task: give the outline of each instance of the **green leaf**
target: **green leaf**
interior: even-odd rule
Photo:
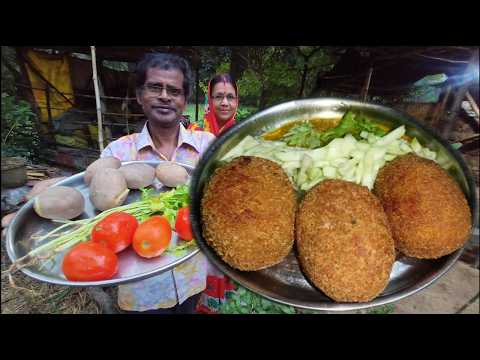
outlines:
[[[184,242],[184,244],[178,245],[175,247],[171,249],[167,249],[167,252],[169,252],[178,257],[184,255],[188,249],[195,247],[197,247],[196,241],[194,240],[192,240],[188,242]]]
[[[391,304],[387,304],[387,305],[380,306],[368,311],[368,314],[389,314],[394,312],[395,310],[395,305]]]
[[[315,130],[311,122],[301,122],[303,123],[293,126],[280,140],[284,142],[289,146],[309,148],[316,148],[321,146],[322,144],[320,137],[320,133]]]
[[[292,127],[280,140],[290,146],[308,148],[313,149],[321,147],[326,145],[336,138],[341,138],[348,134],[352,134],[355,138],[360,139],[360,132],[365,131],[379,136],[383,136],[387,133],[373,121],[361,113],[357,113],[353,111],[347,111],[340,122],[336,127],[328,129],[322,132],[317,131],[313,126],[311,122],[306,121]]]

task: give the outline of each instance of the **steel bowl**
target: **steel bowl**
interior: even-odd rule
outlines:
[[[234,280],[250,290],[276,302],[307,309],[330,311],[349,311],[392,303],[418,292],[435,282],[449,270],[462,254],[463,248],[436,260],[421,260],[399,254],[394,264],[388,284],[384,291],[372,301],[363,303],[347,303],[335,302],[313,286],[302,273],[295,255],[295,249],[278,265],[263,270],[250,272],[236,270],[224,262],[207,243],[203,237],[200,205],[204,188],[215,170],[220,164],[220,159],[247,135],[258,136],[278,128],[287,123],[297,120],[326,119],[340,118],[349,109],[361,111],[377,122],[394,128],[405,124],[407,135],[417,138],[421,144],[437,152],[439,162],[456,180],[466,196],[474,221],[472,229],[476,226],[478,215],[478,205],[476,200],[474,180],[462,156],[445,140],[435,131],[403,112],[381,105],[336,98],[318,98],[292,101],[277,105],[260,112],[237,124],[216,139],[203,156],[194,171],[191,184],[191,216],[193,232],[201,249],[212,263]]]
[[[40,281],[59,285],[76,286],[100,286],[104,287],[122,284],[145,279],[162,273],[171,269],[189,259],[200,251],[198,247],[192,247],[180,256],[168,253],[164,253],[158,257],[147,259],[139,257],[130,246],[125,250],[117,254],[119,263],[119,272],[112,278],[107,280],[86,282],[69,281],[65,277],[61,269],[62,258],[68,250],[59,252],[47,266],[33,266],[20,269],[24,274]],[[48,219],[40,218],[33,209],[34,199],[30,199],[18,212],[8,229],[6,237],[6,247],[9,258],[13,262],[44,243],[39,243],[35,239],[34,235],[47,233],[60,225]],[[85,208],[79,219],[91,218],[100,213],[94,207],[89,198],[89,187],[84,181],[84,171],[59,182],[52,186],[68,186],[77,189],[85,199]],[[139,199],[141,194],[139,190],[131,190],[124,204],[128,204]],[[133,163],[145,163],[154,167],[163,161],[131,161],[122,163],[122,165]],[[170,246],[175,246],[178,239],[177,234],[173,231]],[[194,167],[184,164],[178,164],[185,168],[191,176]],[[159,184],[159,192],[169,190]]]

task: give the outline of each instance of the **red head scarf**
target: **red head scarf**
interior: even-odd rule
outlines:
[[[205,108],[204,121],[204,126],[203,131],[208,131],[217,136],[221,133],[234,125],[236,120],[236,116],[238,108],[238,93],[237,96],[237,109],[231,118],[227,120],[227,121],[220,129],[217,117],[216,119],[215,109],[212,96],[211,95],[211,79],[208,85],[208,90],[207,94],[208,98],[208,103]],[[192,125],[188,128],[196,130],[202,130],[196,125]]]

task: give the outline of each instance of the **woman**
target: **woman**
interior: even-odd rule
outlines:
[[[208,86],[208,103],[205,110],[203,131],[208,131],[217,136],[235,124],[235,119],[238,107],[238,95],[236,83],[229,74],[220,74],[211,79]],[[188,129],[202,130],[198,125],[192,124]]]
[[[204,131],[208,131],[217,136],[235,124],[235,118],[238,107],[238,95],[236,83],[229,74],[221,74],[216,76],[209,82],[208,91],[208,105],[206,106],[204,120]],[[230,279],[209,262],[207,269],[207,285],[206,289],[202,294],[196,308],[196,312],[211,314],[217,313],[221,305],[228,300],[235,290],[235,286]],[[192,124],[189,129],[201,130],[198,125]]]

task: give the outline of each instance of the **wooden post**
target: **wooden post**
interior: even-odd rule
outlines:
[[[196,86],[196,91],[195,89],[196,97],[196,104],[195,121],[197,125],[198,123],[199,105],[199,90],[200,92],[199,85],[199,66],[198,63],[195,70]]]
[[[46,84],[45,90],[46,102],[48,118],[48,122],[52,129],[54,128],[53,125],[51,110],[50,101],[50,89],[48,84]]]
[[[128,96],[129,94],[127,89],[127,94],[125,102],[125,114],[126,124],[127,134],[130,135],[129,120],[129,103]]]
[[[92,76],[94,85],[96,102],[97,117],[98,125],[98,139],[100,152],[102,152],[104,148],[103,141],[103,133],[102,118],[102,114],[100,96],[98,83],[97,70],[96,61],[95,46],[91,46],[92,68]]]
[[[473,110],[476,114],[478,118],[480,111],[479,113],[479,108],[474,99],[471,95],[467,89],[466,96],[466,97],[472,107]]]
[[[362,93],[362,101],[366,101],[368,93],[371,80],[371,78],[373,71],[373,67],[370,67],[368,72],[367,75],[366,80]]]
[[[128,101],[129,95],[130,77],[130,72],[128,75],[127,87],[125,99],[123,103],[125,107],[124,109],[125,117],[126,124],[127,134],[130,135],[129,122],[129,108],[128,110],[129,103],[129,99]]]
[[[451,92],[452,88],[449,84],[447,87],[446,92],[444,96],[440,106],[438,110],[434,115],[432,119],[432,127],[436,128],[438,125],[439,119],[441,119],[444,113],[445,108]]]

